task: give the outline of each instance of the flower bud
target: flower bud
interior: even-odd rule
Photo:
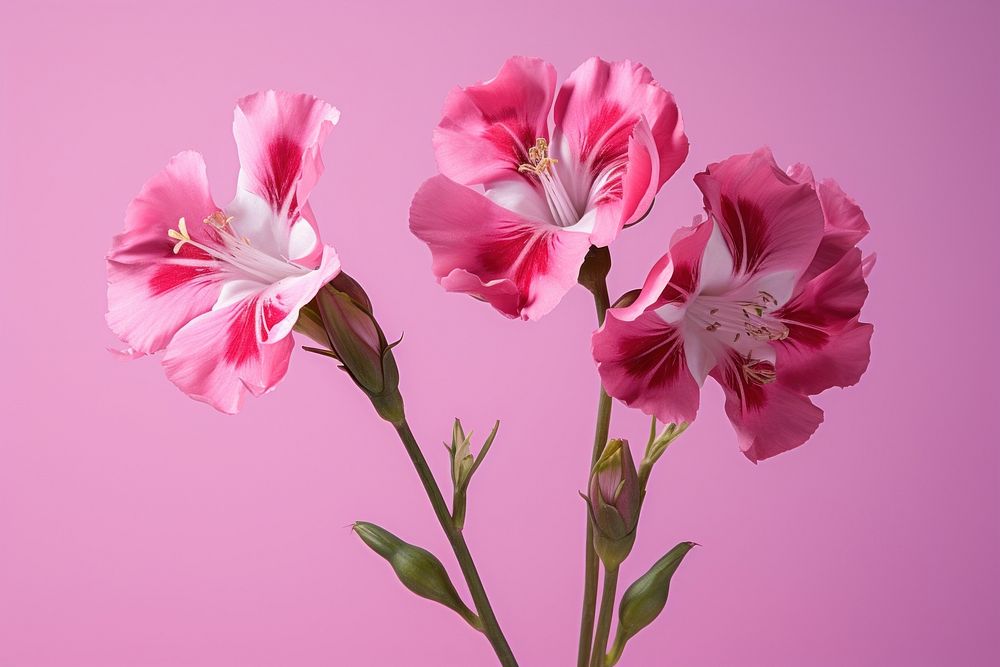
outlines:
[[[483,444],[477,457],[472,455],[471,448],[472,433],[466,434],[459,419],[456,418],[453,426],[452,441],[450,445],[446,444],[451,458],[453,487],[454,487],[452,514],[453,523],[458,530],[462,530],[465,521],[467,501],[467,492],[470,480],[482,462],[496,437],[500,422],[496,422],[491,432]]]
[[[403,421],[403,404],[398,389],[398,370],[392,351],[394,344],[389,344],[373,313],[370,300],[359,283],[342,271],[317,293],[316,297],[301,311],[296,329],[330,349],[306,349],[336,358],[358,386],[367,394],[382,417],[396,425]]]
[[[588,505],[594,528],[594,547],[607,568],[616,567],[626,558],[634,542],[641,503],[641,495],[638,475],[627,440],[611,439],[592,470],[589,488]]]
[[[374,524],[359,521],[354,524],[353,530],[370,548],[388,561],[399,579],[409,590],[419,596],[439,603],[457,612],[471,625],[478,630],[482,630],[482,625],[478,617],[461,599],[441,562],[431,553],[419,547],[407,543],[388,531]]]
[[[453,428],[452,443],[450,449],[452,464],[452,480],[456,489],[466,486],[470,473],[474,466],[475,460],[471,452],[471,434],[466,435],[459,419],[455,418]]]
[[[607,664],[611,666],[615,665],[620,657],[627,641],[652,622],[661,612],[666,604],[671,579],[684,557],[696,544],[692,542],[682,542],[677,545],[658,561],[644,574],[637,579],[623,594],[619,608],[619,627]]]

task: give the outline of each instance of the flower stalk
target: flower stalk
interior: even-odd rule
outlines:
[[[337,280],[327,285],[303,311],[298,329],[326,347],[306,350],[336,359],[359,387],[370,399],[379,416],[393,425],[416,471],[438,521],[448,540],[468,586],[482,631],[486,635],[503,667],[516,667],[517,663],[492,608],[462,531],[462,523],[456,520],[447,504],[406,419],[402,397],[398,389],[399,374],[392,350],[395,344],[390,344],[374,316],[370,300],[358,283],[342,272]],[[463,462],[464,453],[458,463],[463,476],[461,489],[463,496],[469,479],[495,436],[497,426],[476,461],[466,467]]]
[[[437,518],[451,546],[467,584],[482,625],[483,629],[503,667],[517,667],[517,662],[496,618],[483,584],[461,529],[456,526],[453,520],[434,477],[405,418],[394,426],[416,470]]]
[[[597,628],[592,649],[590,667],[604,667],[615,601],[619,571],[618,565],[611,567],[606,567],[605,572],[600,611],[598,617]]]
[[[599,560],[594,545],[594,527],[588,511],[586,522],[584,592],[582,604],[577,667],[589,667],[596,611],[599,570]],[[591,248],[580,272],[579,282],[593,294],[597,313],[598,325],[602,325],[610,303],[606,280],[611,267],[611,256],[607,248]],[[608,440],[612,407],[611,398],[602,386],[599,393],[593,450],[588,471],[596,464]]]

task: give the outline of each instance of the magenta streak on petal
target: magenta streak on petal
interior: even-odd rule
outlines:
[[[163,263],[156,268],[148,283],[151,292],[154,296],[162,294],[178,287],[202,275],[214,273],[217,269],[213,266],[172,263]],[[184,260],[189,260],[214,262],[213,258],[204,251],[189,244],[185,244],[175,256],[172,251],[173,243],[164,238],[165,257],[168,261],[174,257]]]
[[[752,273],[759,267],[766,255],[766,250],[769,244],[768,229],[762,210],[754,203],[741,198],[735,200],[723,195],[721,199],[722,209],[720,219],[722,230],[727,236],[734,255],[733,262],[735,269],[742,273]]]
[[[238,367],[257,357],[259,353],[257,339],[255,318],[256,314],[257,298],[253,298],[240,305],[240,311],[233,320],[226,346],[224,357],[226,361]]]
[[[302,147],[293,139],[286,135],[279,135],[272,139],[268,146],[267,156],[270,166],[266,171],[264,186],[267,198],[275,210],[280,210],[288,197],[298,178],[301,168],[303,152]],[[297,203],[293,200],[290,204],[289,211],[294,213]]]
[[[266,342],[269,338],[269,333],[272,327],[287,316],[289,312],[281,309],[270,300],[265,300],[262,309],[262,322],[261,341]]]

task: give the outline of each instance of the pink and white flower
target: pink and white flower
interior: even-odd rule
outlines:
[[[443,117],[434,134],[435,153],[441,174],[426,181],[415,195],[410,212],[410,229],[432,249],[434,273],[446,290],[465,293],[488,302],[506,316],[534,320],[549,312],[574,284],[590,246],[609,246],[622,228],[643,218],[660,188],[687,156],[688,144],[673,95],[656,83],[647,67],[626,61],[610,63],[593,57],[574,71],[556,94],[556,72],[551,65],[539,59],[518,57],[507,60],[494,80],[455,90],[446,99]],[[552,131],[548,120],[554,102]]]
[[[211,196],[202,155],[190,151],[174,156],[165,169],[148,181],[127,209],[124,231],[115,237],[108,258],[108,325],[139,356],[165,350],[163,362],[168,378],[188,395],[228,413],[237,413],[246,394],[260,395],[273,389],[286,373],[293,344],[291,333],[301,308],[341,269],[335,250],[322,244],[307,197],[324,169],[319,148],[340,116],[335,108],[311,96],[269,91],[242,98],[235,109],[234,132],[241,165],[235,199],[225,207],[216,206]]]
[[[816,183],[809,169],[801,164],[782,172],[767,149],[748,155],[738,155],[711,166],[694,178],[704,197],[707,219],[674,234],[668,253],[652,269],[637,299],[629,306],[610,310],[604,326],[593,336],[593,352],[607,393],[665,422],[693,421],[698,410],[700,387],[709,374],[725,389],[727,412],[735,427],[743,453],[754,462],[804,444],[822,421],[824,413],[808,398],[831,387],[855,385],[868,366],[872,326],[858,320],[869,290],[864,280],[873,263],[856,246],[870,229],[860,208],[831,179]]]

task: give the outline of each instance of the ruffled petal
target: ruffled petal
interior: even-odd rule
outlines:
[[[736,277],[779,271],[788,271],[800,276],[812,261],[823,235],[824,219],[819,199],[811,185],[795,181],[778,168],[769,150],[761,149],[752,154],[735,156],[709,166],[706,171],[695,176],[695,182],[703,193],[706,209],[718,225],[731,256]]]
[[[636,300],[628,306],[611,310],[620,321],[633,321],[647,310],[669,303],[686,301],[692,294],[697,292],[703,257],[713,226],[710,221],[696,221],[694,225],[676,230],[671,239],[668,253],[659,259],[651,269]]]
[[[303,215],[309,194],[324,170],[319,148],[339,119],[339,110],[313,96],[268,90],[239,100],[235,111],[234,130],[241,166],[236,199],[225,209],[234,218],[233,225],[240,234],[249,238],[255,246],[271,254],[309,265],[318,260],[323,252],[314,216]]]
[[[496,180],[526,178],[518,172],[518,165],[529,162],[528,151],[538,138],[549,139],[547,119],[554,95],[556,72],[551,65],[537,58],[513,57],[506,61],[495,78],[483,83],[453,90],[446,99],[442,119],[434,134],[435,155],[441,172],[456,182],[468,185],[489,183]]]
[[[825,179],[817,184],[810,169],[801,163],[788,168],[788,175],[798,182],[812,185],[818,193],[824,216],[824,234],[811,264],[801,278],[802,283],[808,281],[837,263],[848,251],[856,246],[868,233],[870,228],[862,210],[855,201],[846,194],[833,179]]]
[[[570,154],[580,163],[588,166],[590,173],[596,177],[604,167],[626,155],[630,138],[639,119],[645,118],[656,149],[653,156],[657,162],[655,192],[677,170],[687,156],[688,142],[673,95],[658,84],[648,69],[640,64],[624,61],[610,63],[595,57],[586,61],[571,74],[561,87],[555,103],[554,118],[557,131],[567,143]]]
[[[247,393],[258,396],[272,390],[285,375],[293,345],[291,333],[301,309],[315,297],[317,292],[340,271],[340,261],[332,248],[326,247],[323,252],[320,268],[302,275],[291,276],[269,285],[243,279],[227,283],[215,309],[197,318],[176,333],[162,360],[168,378],[189,396],[230,414],[238,412]]]
[[[777,315],[788,325],[789,333],[787,339],[773,343],[777,350],[777,370],[783,383],[806,394],[815,394],[835,386],[844,387],[857,383],[869,364],[872,325],[859,322],[858,318],[869,291],[864,278],[861,250],[853,247],[834,265],[812,280]]]
[[[293,344],[291,333],[302,307],[314,298],[317,292],[340,271],[340,262],[331,248],[325,248],[319,269],[301,275],[285,278],[271,285],[242,280],[228,283],[215,309],[197,318],[178,332],[168,346],[163,362],[168,378],[192,398],[208,403],[222,412],[233,413],[239,411],[245,394],[260,395],[273,389],[285,374]]]
[[[768,384],[758,384],[748,380],[742,369],[743,360],[735,353],[728,361],[717,366],[711,374],[721,385],[726,396],[725,409],[736,431],[741,451],[753,462],[769,458],[805,443],[823,421],[823,412],[811,402],[807,396],[785,385],[780,378]]]
[[[230,414],[238,412],[247,393],[260,395],[274,388],[285,375],[294,344],[292,336],[287,336],[273,344],[262,345],[258,339],[261,320],[275,322],[266,316],[259,300],[249,299],[236,302],[198,317],[178,332],[167,348],[163,361],[167,376],[175,385],[192,398],[209,404],[221,411]]]
[[[325,245],[319,268],[301,276],[294,276],[282,279],[267,288],[262,297],[262,307],[269,311],[266,317],[262,317],[262,322],[268,323],[266,329],[261,329],[261,343],[273,343],[290,334],[298,319],[300,309],[310,302],[322,287],[332,280],[340,272],[341,266],[339,258],[333,248]]]
[[[537,319],[550,311],[576,282],[580,266],[590,246],[587,234],[564,230],[528,219],[498,205],[485,196],[440,175],[425,181],[414,197],[410,212],[410,230],[430,247],[433,259],[433,272],[446,289],[470,294],[487,301],[506,316],[527,319]]]
[[[175,333],[193,318],[211,309],[221,289],[222,269],[218,262],[190,244],[181,245],[177,254],[173,251],[177,241],[168,237],[168,230],[178,229],[180,219],[185,219],[185,227],[191,238],[205,242],[210,232],[202,221],[218,210],[210,195],[204,161],[197,152],[184,152],[174,157],[162,171],[147,182],[126,210],[124,231],[114,237],[108,257],[108,305],[107,322],[114,333],[138,353],[151,354],[164,348]]]
[[[605,390],[611,395],[631,407],[639,409],[665,423],[694,420],[699,406],[699,385],[688,369],[685,351],[685,342],[678,328],[666,323],[656,313],[646,312],[631,321],[619,320],[614,311],[609,311],[604,324],[592,337],[592,350]]]
[[[625,162],[618,166],[611,166],[600,173],[591,187],[585,210],[594,210],[595,220],[590,240],[593,245],[604,247],[612,242],[622,228],[637,221],[647,214],[652,206],[658,187],[659,164],[653,138],[645,118],[639,118],[628,141]]]

